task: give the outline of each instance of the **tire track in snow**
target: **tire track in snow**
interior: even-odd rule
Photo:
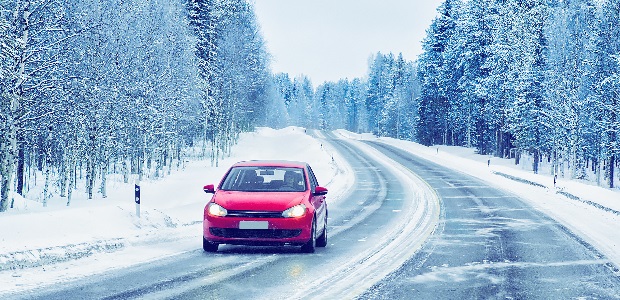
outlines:
[[[402,216],[398,224],[385,234],[385,238],[379,241],[366,251],[351,258],[343,264],[334,268],[326,275],[307,283],[306,288],[298,291],[290,299],[337,299],[354,298],[396,269],[416,252],[433,232],[439,220],[439,198],[433,189],[424,181],[413,173],[369,146],[358,142],[331,141],[337,143],[342,147],[362,151],[371,157],[397,177],[404,190],[404,195],[408,196],[404,201],[405,205],[399,215]],[[328,290],[319,287],[329,286]]]

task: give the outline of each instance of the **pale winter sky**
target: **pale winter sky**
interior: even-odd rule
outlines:
[[[325,81],[336,81],[341,78],[363,77],[367,74],[369,57],[377,52],[398,54],[402,52],[405,59],[413,61],[422,51],[421,42],[425,36],[426,31],[437,14],[436,9],[444,0],[252,0],[268,49],[272,56],[272,69],[275,73],[286,72],[292,77],[302,74],[309,76],[315,86]]]

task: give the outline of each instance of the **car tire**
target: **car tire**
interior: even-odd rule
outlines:
[[[316,221],[313,220],[311,231],[311,236],[309,241],[304,244],[301,248],[301,251],[305,253],[313,253],[315,252],[316,242]]]
[[[319,247],[326,247],[327,245],[327,217],[326,219],[325,217],[323,230],[321,234],[317,239],[316,242],[316,246]]]
[[[217,252],[218,248],[219,245],[217,243],[213,243],[208,241],[203,237],[203,250],[207,252]]]

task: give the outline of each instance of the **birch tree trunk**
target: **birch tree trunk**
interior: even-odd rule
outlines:
[[[48,199],[51,198],[51,194],[49,190],[50,188],[50,171],[51,165],[48,157],[46,154],[46,160],[44,168],[45,169],[44,174],[45,172],[45,182],[43,194],[43,207],[47,207],[48,205]]]
[[[70,156],[68,164],[68,173],[69,171],[68,177],[67,198],[67,206],[70,206],[72,197],[72,192],[75,187],[76,167],[76,162],[75,155],[73,152]]]
[[[2,153],[2,180],[0,186],[0,212],[6,211],[9,204],[9,197],[14,174],[17,155],[17,123],[22,109],[23,97],[23,85],[27,76],[25,72],[25,63],[27,55],[26,51],[29,40],[29,24],[30,10],[29,12],[30,1],[20,1],[17,5],[15,16],[13,23],[15,37],[19,37],[15,59],[15,63],[13,75],[15,79],[15,83],[9,96],[9,114],[6,118],[6,139],[3,141],[4,145]]]
[[[122,157],[122,165],[123,181],[124,183],[128,183],[129,181],[129,169],[127,159],[124,154]]]
[[[614,183],[615,163],[616,163],[615,159],[615,155],[612,154],[609,160],[608,176],[609,180],[609,188],[612,189],[614,188]]]
[[[101,177],[100,194],[101,192],[103,198],[107,198],[107,183],[108,165],[108,161],[106,158],[102,165],[101,170]]]
[[[9,198],[13,177],[15,162],[15,150],[16,146],[15,131],[15,127],[11,118],[8,122],[6,139],[3,139],[2,144],[2,166],[0,177],[1,177],[0,188],[0,212],[3,212],[7,210],[9,205]]]
[[[66,197],[66,192],[68,176],[67,165],[67,156],[64,152],[62,156],[62,160],[60,163],[60,169],[58,170],[59,182],[59,189],[60,197]]]

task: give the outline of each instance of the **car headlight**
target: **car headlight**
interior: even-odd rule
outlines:
[[[286,218],[295,218],[304,216],[306,213],[306,206],[303,204],[298,204],[286,210],[282,213],[282,216]]]
[[[222,217],[227,215],[227,210],[221,206],[215,203],[210,203],[208,207],[208,213],[213,216],[215,216]]]

